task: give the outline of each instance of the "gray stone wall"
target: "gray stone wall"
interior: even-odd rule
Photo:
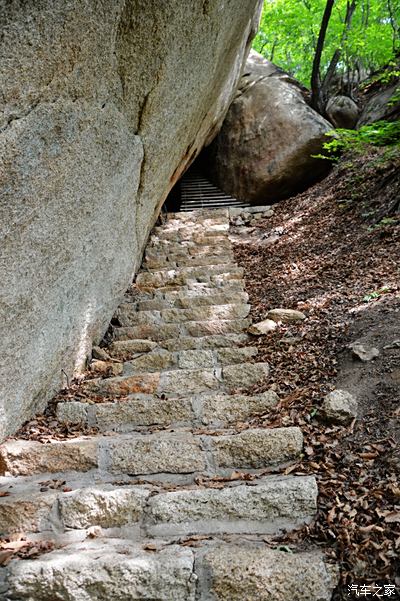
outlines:
[[[258,0],[166,0],[87,0],[83,2],[76,0],[0,0],[0,282],[1,365],[0,378],[0,440],[17,429],[23,421],[44,408],[48,399],[69,377],[83,367],[93,340],[99,341],[125,288],[137,270],[147,237],[166,195],[188,165],[217,132],[234,93],[262,5]]]

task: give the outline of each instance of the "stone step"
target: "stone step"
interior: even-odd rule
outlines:
[[[160,292],[159,290],[155,290],[154,298],[162,298],[169,301],[175,301],[179,299],[185,300],[189,298],[197,299],[203,297],[214,297],[217,295],[225,295],[228,299],[226,302],[214,304],[228,304],[236,301],[230,300],[236,296],[245,294],[243,290],[243,282],[239,280],[231,280],[224,283],[221,287],[217,288],[206,283],[192,282],[186,286],[176,290],[171,290],[164,292]]]
[[[100,473],[138,475],[163,474],[194,474],[204,472],[223,473],[225,469],[261,469],[289,462],[300,455],[303,444],[303,437],[300,429],[296,427],[270,429],[250,429],[237,433],[227,430],[223,435],[193,434],[187,430],[178,430],[171,432],[160,431],[153,434],[145,434],[133,433],[128,435],[100,436],[54,441],[44,444],[35,441],[13,440],[6,441],[0,448],[0,475],[15,476],[45,473],[61,473],[67,471],[85,472],[97,468]]]
[[[249,336],[246,334],[231,334],[220,334],[194,337],[190,336],[185,336],[159,341],[159,346],[171,351],[189,350],[196,349],[211,349],[227,347],[232,347],[244,344],[249,341]]]
[[[233,266],[217,265],[198,267],[183,267],[174,269],[170,269],[147,271],[140,271],[136,278],[136,286],[141,290],[164,287],[167,285],[175,285],[182,286],[191,280],[195,280],[199,282],[211,282],[216,281],[215,276],[219,275],[224,276],[223,280],[242,279],[243,275],[243,268]]]
[[[189,321],[224,320],[241,319],[247,317],[250,311],[250,305],[242,303],[236,304],[227,304],[204,306],[199,306],[188,308],[169,308],[161,310],[138,310],[135,303],[123,303],[118,308],[114,315],[122,327],[127,327],[139,325],[146,325],[176,323],[181,323]]]
[[[87,540],[46,554],[35,560],[13,561],[8,566],[8,588],[4,600],[17,599],[21,601],[47,601],[61,599],[68,601],[147,601],[151,600],[166,601],[195,601],[196,580],[193,572],[194,564],[194,554],[192,550],[176,545],[171,545],[155,553],[152,549],[143,549],[143,545],[123,539],[101,539]]]
[[[81,530],[96,526],[106,529],[128,526],[135,527],[138,534],[140,529],[147,537],[173,537],[202,534],[275,534],[291,530],[311,521],[316,516],[318,488],[314,477],[276,477],[272,476],[248,483],[234,482],[226,484],[223,488],[183,487],[171,492],[165,492],[161,487],[146,485],[132,485],[116,486],[111,483],[78,486],[64,486],[65,490],[45,490],[39,481],[26,482],[24,492],[13,492],[10,496],[0,498],[0,532],[7,535],[17,532],[33,533],[51,531],[61,534],[71,530]]]
[[[177,220],[175,219],[169,220],[162,226],[155,227],[153,231],[155,235],[163,235],[167,232],[174,232],[182,230],[191,230],[199,228],[208,232],[214,232],[228,231],[229,225],[229,221],[226,217],[210,215],[211,216],[204,216],[200,219],[196,218],[191,220]]]
[[[117,374],[111,373],[108,375],[120,375],[129,376],[146,372],[160,371],[174,368],[185,369],[216,368],[222,366],[226,366],[244,362],[251,359],[257,355],[258,351],[256,347],[244,347],[242,348],[221,348],[217,350],[185,350],[178,352],[170,352],[164,349],[159,349],[146,353],[141,354],[135,353],[131,359],[127,358],[123,364],[109,364],[112,366],[117,366],[119,369]],[[95,362],[94,365],[98,364],[100,362]]]
[[[232,245],[228,238],[211,241],[207,244],[200,245],[191,240],[175,242],[168,240],[151,239],[147,248],[147,252],[149,252],[151,257],[159,256],[165,258],[172,256],[181,256],[184,254],[186,258],[193,257],[206,257],[213,256],[218,257],[217,263],[221,262],[219,256],[231,255],[232,251]]]
[[[103,379],[99,378],[84,381],[81,386],[86,392],[109,397],[116,397],[139,393],[160,395],[169,394],[184,396],[216,390],[223,392],[231,392],[238,389],[244,389],[264,381],[269,375],[269,365],[265,363],[238,363],[233,365],[225,365],[221,368],[198,369],[188,368],[148,372],[141,372],[134,375],[121,376]],[[182,351],[181,360],[186,356],[186,361],[189,361],[188,353],[192,358],[200,353],[204,354],[210,351]],[[240,353],[244,349],[232,350],[228,349],[231,357],[234,352]],[[222,349],[216,352],[223,358]],[[166,363],[171,355],[165,351],[167,356]],[[228,360],[230,355],[225,355]],[[146,359],[152,355],[146,355]]]
[[[154,298],[137,301],[136,305],[138,311],[161,311],[165,309],[176,308],[186,309],[199,306],[221,305],[234,304],[247,304],[248,298],[248,293],[237,291],[219,292],[214,289],[210,290],[208,294],[197,294],[188,292],[184,294],[177,293],[174,295],[170,294],[164,299]]]
[[[71,401],[58,403],[56,411],[57,418],[61,423],[85,425],[99,428],[100,431],[110,431],[127,432],[139,427],[158,426],[171,426],[194,425],[198,427],[203,425],[219,427],[245,420],[253,416],[266,413],[279,402],[278,396],[271,390],[260,394],[251,396],[241,395],[228,395],[218,394],[179,398],[161,398],[150,395],[142,395],[132,396],[120,402],[88,403],[77,401]]]
[[[204,245],[208,246],[212,245],[216,245],[227,240],[227,236],[226,235],[227,229],[218,231],[218,230],[204,232],[204,227],[200,224],[193,227],[184,227],[177,230],[170,229],[170,230],[162,232],[161,230],[155,231],[152,237],[152,242],[158,239],[164,241],[169,241],[177,245],[184,242],[193,242],[199,245]]]
[[[331,601],[333,591],[338,581],[338,575],[334,569],[324,561],[322,552],[311,552],[289,553],[271,549],[261,543],[252,544],[245,541],[232,545],[220,543],[202,548],[196,552],[196,573],[200,583],[197,601],[259,601]]]
[[[201,222],[195,223],[182,223],[177,222],[154,228],[153,235],[162,239],[168,239],[177,241],[180,240],[190,239],[196,235],[196,234],[205,235],[210,238],[213,237],[222,237],[229,229],[229,223],[224,219],[220,220],[206,219]]]
[[[36,559],[11,561],[7,569],[7,584],[3,586],[5,601],[48,601],[54,599],[95,601],[119,601],[123,599],[135,601],[211,601],[330,601],[338,579],[336,571],[325,562],[321,552],[301,552],[289,553],[271,549],[261,541],[249,542],[244,540],[231,544],[213,541],[193,548],[173,544],[165,545],[161,540],[149,545],[136,543],[123,539],[100,538],[86,540],[46,554]]]
[[[251,318],[243,318],[245,319],[222,320],[188,321],[181,323],[154,324],[142,324],[134,326],[116,327],[112,328],[112,337],[113,341],[120,341],[136,339],[145,339],[158,342],[164,340],[191,337],[201,337],[225,334],[242,334],[251,324]]]
[[[170,240],[163,240],[158,237],[151,237],[146,248],[147,252],[158,253],[167,256],[171,253],[181,253],[185,251],[187,255],[194,255],[198,256],[205,255],[217,255],[232,251],[232,244],[227,235],[223,238],[217,240],[213,238],[209,245],[200,245],[196,244],[191,240],[179,241],[175,242]]]
[[[245,334],[228,334],[224,335],[220,335],[201,337],[184,337],[177,339],[169,339],[156,342],[144,339],[132,339],[115,341],[108,346],[106,351],[110,357],[114,358],[121,361],[126,361],[131,359],[139,354],[147,353],[164,348],[172,352],[176,352],[195,349],[223,349],[225,348],[234,350],[234,347],[245,344],[249,337]],[[239,347],[238,351],[242,351]]]
[[[244,283],[242,279],[232,279],[230,275],[218,274],[208,278],[190,279],[185,279],[184,283],[179,283],[179,279],[175,282],[168,282],[164,285],[158,287],[146,286],[136,288],[140,295],[143,295],[143,299],[151,297],[155,298],[166,298],[167,293],[183,293],[189,290],[197,290],[195,291],[205,290],[211,293],[218,293],[230,291],[240,292],[244,292]]]
[[[189,255],[183,252],[179,253],[170,253],[166,256],[161,253],[146,253],[146,257],[142,265],[142,269],[147,270],[154,270],[166,268],[173,269],[181,267],[198,267],[208,265],[222,265],[230,267],[234,266],[234,260],[233,253],[224,252],[224,254],[214,255],[203,254],[198,256],[194,255]]]
[[[288,531],[312,520],[316,514],[318,489],[314,477],[299,477],[297,478],[272,478],[254,482],[249,486],[245,484],[218,489],[191,489],[165,493],[152,496],[148,504],[145,528],[148,535],[165,537],[202,534],[234,534],[242,533],[275,534],[284,530]]]
[[[210,218],[212,219],[221,218],[229,220],[229,210],[225,208],[216,208],[214,209],[202,208],[195,211],[187,213],[177,212],[173,212],[168,214],[168,219],[176,221],[190,221],[201,222],[203,219]]]

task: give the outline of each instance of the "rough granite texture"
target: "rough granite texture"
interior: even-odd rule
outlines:
[[[303,190],[325,174],[329,168],[323,160],[312,158],[311,155],[319,154],[326,139],[324,134],[333,128],[331,124],[324,119],[307,104],[303,97],[301,86],[288,75],[253,50],[250,56],[235,99],[232,103],[220,132],[205,153],[210,175],[215,184],[228,194],[254,205],[265,205]]]
[[[26,562],[13,561],[10,565],[9,586],[14,598],[25,601],[46,601],[60,599],[64,601],[138,601],[195,601],[195,580],[193,576],[193,551],[173,545],[156,554],[143,550],[141,545],[136,545],[128,541],[117,540],[111,541],[85,541],[69,549],[69,559],[66,563],[63,549],[48,554],[36,561]]]
[[[99,341],[115,308],[139,265],[144,244],[166,195],[192,160],[218,130],[236,88],[262,5],[259,0],[197,0],[162,2],[155,0],[86,0],[38,0],[34,2],[1,2],[0,78],[3,87],[0,102],[0,192],[1,282],[0,315],[3,365],[0,375],[0,440],[17,429],[22,422],[40,410],[64,380],[82,367],[93,341]]]
[[[200,601],[265,601],[330,601],[334,586],[334,578],[328,571],[321,554],[317,553],[309,554],[291,554],[260,547],[246,549],[238,546],[227,547],[218,546],[205,554],[204,565],[210,576],[210,587],[214,596],[210,596],[205,591],[200,597]]]

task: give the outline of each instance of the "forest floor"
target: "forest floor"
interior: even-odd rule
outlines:
[[[245,278],[255,323],[266,318],[267,310],[277,307],[301,310],[308,317],[305,321],[283,324],[274,331],[252,340],[259,350],[258,361],[268,361],[271,367],[271,376],[265,387],[274,386],[282,400],[272,415],[260,416],[254,421],[265,427],[300,425],[305,435],[305,452],[300,462],[285,472],[295,474],[317,474],[319,488],[319,511],[315,523],[280,539],[278,544],[288,549],[318,545],[325,549],[328,558],[341,566],[340,584],[334,597],[335,601],[360,596],[395,596],[393,586],[400,592],[400,457],[399,453],[400,379],[400,216],[397,204],[400,194],[400,152],[382,148],[370,150],[362,156],[344,156],[326,179],[306,192],[275,205],[274,217],[258,220],[256,227],[233,227],[237,263],[245,268]],[[320,418],[320,407],[324,397],[333,388],[346,389],[358,399],[359,415],[348,427],[327,424]],[[355,361],[348,346],[356,340],[379,350],[379,355],[370,362]]]

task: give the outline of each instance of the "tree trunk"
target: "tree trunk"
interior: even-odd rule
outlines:
[[[321,84],[320,69],[322,53],[328,26],[335,0],[327,0],[322,20],[316,47],[316,51],[314,56],[311,79],[311,103],[314,109],[320,112],[323,108],[321,101]]]
[[[318,109],[321,114],[324,114],[325,107],[328,99],[329,89],[332,80],[336,72],[336,69],[342,55],[342,50],[341,48],[346,39],[349,30],[351,26],[352,19],[357,5],[357,0],[347,1],[346,15],[344,21],[344,27],[340,42],[340,47],[335,50],[322,83],[319,76],[318,105]]]

